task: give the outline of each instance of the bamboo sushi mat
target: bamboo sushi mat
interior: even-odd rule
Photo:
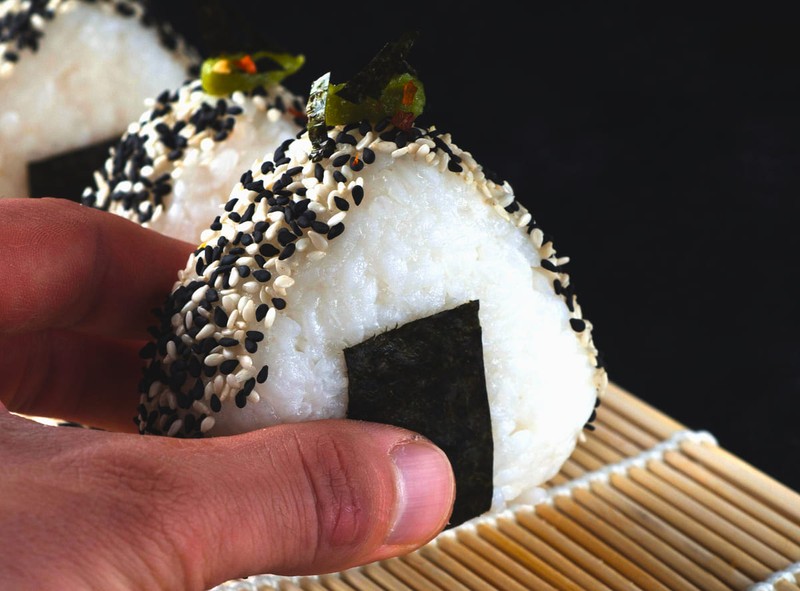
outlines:
[[[512,591],[695,590],[800,591],[800,495],[718,446],[710,433],[692,431],[618,387],[611,385],[599,409],[595,432],[589,432],[555,478],[546,484],[541,503],[478,519],[444,533],[415,553],[330,575],[296,578],[251,577],[226,583],[213,591],[328,591],[493,590]]]

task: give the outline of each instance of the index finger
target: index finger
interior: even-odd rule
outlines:
[[[162,304],[193,249],[192,245],[153,232],[118,216],[59,199],[2,199],[0,203],[0,303],[0,334],[11,334],[55,328],[77,330],[124,337],[142,337],[153,320],[150,310]]]

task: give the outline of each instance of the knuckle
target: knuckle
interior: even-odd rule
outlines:
[[[317,520],[318,548],[352,546],[368,538],[370,507],[369,482],[364,473],[363,464],[356,461],[355,449],[347,443],[329,435],[321,435],[311,442],[298,442],[298,447],[313,506],[312,516]]]

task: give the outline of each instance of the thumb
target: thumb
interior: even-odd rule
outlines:
[[[445,454],[427,440],[400,428],[353,421],[322,421],[278,426],[238,436],[189,441],[37,426],[6,414],[1,423],[14,421],[14,428],[0,428],[0,462],[13,477],[0,482],[0,536],[0,568],[4,562],[25,573],[29,584],[31,572],[43,577],[43,588],[57,580],[61,585],[72,567],[77,581],[91,573],[109,589],[109,582],[119,582],[120,588],[205,589],[229,579],[260,573],[307,574],[337,571],[410,551],[432,539],[447,524],[454,497],[454,478]],[[40,552],[26,552],[17,532],[37,546]],[[24,566],[38,556],[48,557],[41,564]]]

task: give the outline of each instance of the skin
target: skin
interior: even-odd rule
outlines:
[[[228,579],[261,573],[302,574],[331,572],[409,552],[433,538],[447,524],[454,497],[454,477],[444,454],[421,436],[392,426],[341,420],[283,425],[236,436],[190,441],[133,434],[140,361],[136,352],[147,340],[146,327],[154,322],[150,311],[161,303],[194,246],[162,236],[115,216],[57,199],[0,199],[0,376],[0,574],[0,589],[207,589]],[[10,412],[76,421],[96,429],[45,426]]]

